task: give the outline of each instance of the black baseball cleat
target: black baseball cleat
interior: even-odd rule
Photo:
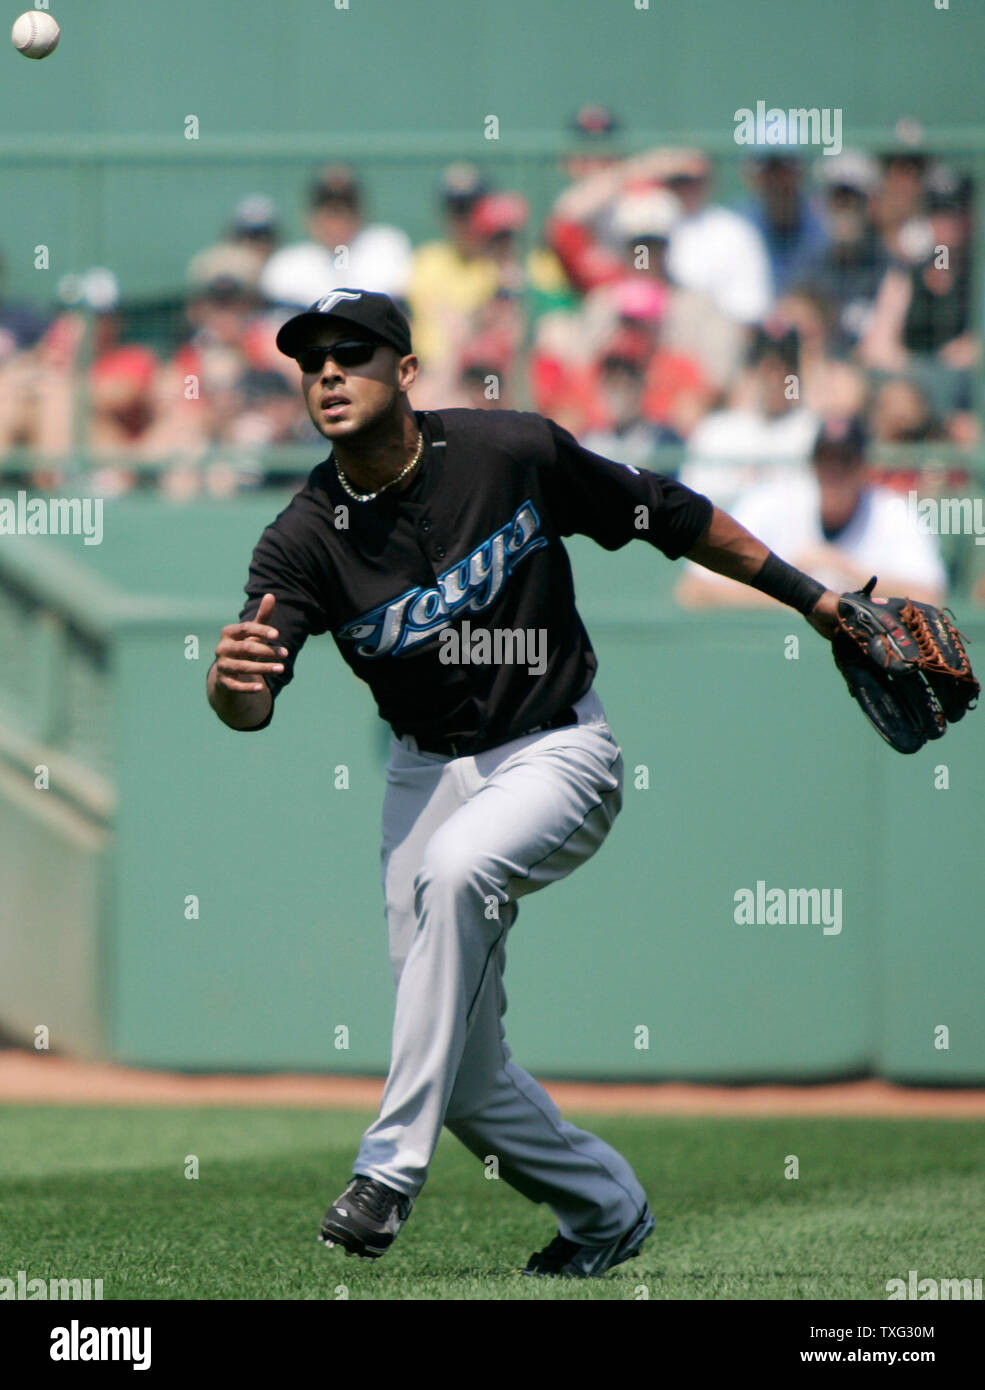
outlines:
[[[637,1223],[619,1239],[604,1246],[582,1245],[569,1240],[559,1234],[545,1249],[532,1255],[522,1273],[531,1276],[582,1278],[599,1277],[615,1266],[637,1255],[645,1241],[655,1228],[655,1218],[645,1204]]]
[[[374,1179],[357,1175],[324,1215],[318,1239],[328,1247],[341,1246],[348,1255],[357,1255],[373,1259],[378,1258],[387,1252],[411,1212],[413,1199]]]

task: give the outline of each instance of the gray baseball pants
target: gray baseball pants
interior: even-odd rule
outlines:
[[[391,739],[383,813],[382,875],[396,1002],[390,1066],[378,1118],[364,1135],[353,1170],[415,1198],[423,1186],[443,1124],[481,1160],[496,1156],[501,1177],[526,1197],[553,1209],[562,1235],[583,1244],[607,1243],[634,1225],[647,1198],[626,1159],[599,1138],[566,1122],[543,1088],[511,1059],[502,1020],[507,1003],[503,984],[506,936],[517,917],[518,899],[568,875],[598,850],[622,805],[623,763],[599,698],[590,690],[575,706],[579,724],[525,736],[474,756],[452,757],[420,752],[412,735]]]

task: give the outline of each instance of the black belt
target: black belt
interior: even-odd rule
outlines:
[[[428,736],[426,741],[416,738],[418,751],[453,757],[472,756],[502,744],[534,733],[568,726],[578,722],[577,715],[573,707],[568,706],[546,723],[525,730],[506,739],[499,737],[483,740],[476,735],[461,735],[452,737]]]

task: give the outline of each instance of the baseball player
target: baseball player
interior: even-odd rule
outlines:
[[[559,1234],[525,1266],[525,1274],[593,1278],[637,1254],[656,1223],[630,1163],[601,1139],[566,1122],[541,1086],[512,1060],[503,1029],[505,944],[521,898],[565,877],[599,849],[621,807],[624,764],[593,683],[598,663],[576,607],[564,537],[578,532],[615,551],[634,537],[756,587],[799,609],[825,638],[833,636],[837,596],[786,564],[705,497],[666,477],[615,463],[582,448],[570,433],[537,413],[459,409],[417,412],[408,401],[418,368],[407,320],[387,295],[341,288],[287,322],[276,335],[279,350],[298,361],[308,413],[333,452],[263,533],[254,551],[240,619],[224,627],[208,677],[208,700],[223,723],[241,732],[266,728],[308,635],[330,632],[350,668],[370,686],[381,717],[392,727],[382,819],[381,873],[396,999],[390,1065],[378,1117],[364,1133],[348,1186],[322,1219],[320,1240],[372,1259],[389,1250],[422,1188],[443,1125],[481,1159],[497,1155],[500,1175],[522,1195],[552,1208]]]

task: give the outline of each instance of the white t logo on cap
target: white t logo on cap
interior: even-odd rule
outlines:
[[[362,296],[360,292],[349,292],[342,290],[337,290],[317,301],[315,308],[319,312],[327,313],[338,303],[343,300],[352,301],[358,301]]]

